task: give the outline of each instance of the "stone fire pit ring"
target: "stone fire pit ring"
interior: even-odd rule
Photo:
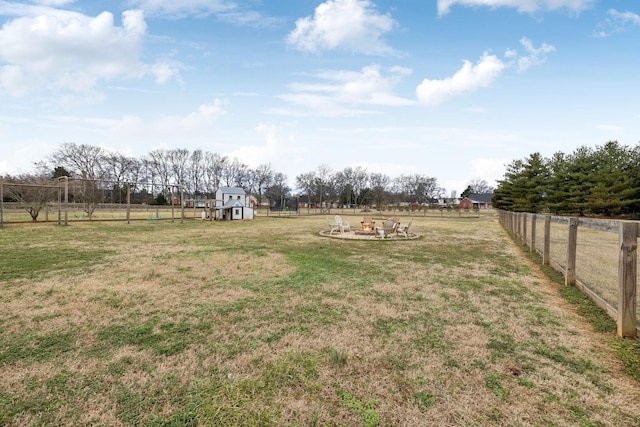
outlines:
[[[389,236],[382,238],[374,234],[369,234],[357,233],[358,230],[346,231],[342,233],[338,232],[334,232],[332,235],[329,230],[323,230],[319,234],[323,237],[333,238],[347,240],[356,240],[379,241],[405,241],[417,239],[420,235],[413,233],[409,232],[407,237],[401,236],[397,236],[395,233]]]

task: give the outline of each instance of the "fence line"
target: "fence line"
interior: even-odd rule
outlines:
[[[517,237],[532,252],[541,253],[543,265],[549,265],[564,275],[565,285],[578,287],[617,322],[617,334],[621,337],[639,337],[638,313],[637,290],[638,275],[637,264],[638,221],[609,220],[543,215],[530,213],[498,211],[499,221]],[[615,262],[617,256],[617,274],[609,271]],[[609,236],[614,233],[618,235],[617,244]],[[541,219],[545,222],[541,232],[538,223]],[[617,276],[617,281],[613,283],[610,276]],[[584,266],[578,263],[579,258],[584,261]],[[595,247],[594,251],[588,250]]]
[[[131,219],[131,211],[133,207],[141,205],[132,204],[132,186],[139,185],[148,186],[157,184],[140,182],[120,182],[98,179],[71,178],[66,176],[60,177],[53,181],[56,185],[42,184],[14,183],[4,181],[0,175],[0,229],[5,223],[18,222],[27,222],[16,212],[24,210],[35,215],[30,221],[35,223],[41,209],[45,210],[46,222],[48,222],[51,208],[57,209],[57,221],[59,225],[67,225],[69,221],[69,214],[80,208],[85,210],[90,221],[96,210],[111,205],[118,205],[124,213],[127,224]],[[179,196],[179,200],[184,200],[184,189],[181,185],[171,184],[163,186],[170,194],[171,222],[176,219],[175,209],[180,208],[180,221],[185,220],[184,205],[176,207],[174,201],[174,195]],[[102,188],[97,184],[105,184],[112,183],[120,186],[118,190],[124,199],[122,203],[115,204],[104,203],[104,193],[117,191],[113,188]],[[18,196],[16,202],[5,202],[6,188],[19,188],[34,189],[33,193],[23,196]],[[57,192],[57,197],[53,194],[43,193],[47,189]],[[5,211],[12,213],[12,218],[6,219]],[[11,196],[16,200],[16,193]],[[71,202],[70,195],[74,196]]]

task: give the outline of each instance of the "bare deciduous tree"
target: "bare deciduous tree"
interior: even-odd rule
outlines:
[[[373,201],[379,209],[382,206],[389,191],[391,182],[391,178],[389,176],[382,173],[370,173],[370,182],[371,188],[373,195]]]
[[[253,172],[253,176],[254,190],[256,193],[258,205],[262,204],[262,199],[263,195],[268,187],[270,187],[274,180],[274,172],[270,164],[262,164],[257,167]]]
[[[58,192],[59,191],[55,188],[56,184],[49,176],[42,175],[22,174],[15,177],[6,176],[6,179],[9,183],[5,185],[7,196],[14,199],[22,209],[28,212],[32,219],[32,221],[36,221],[42,209],[46,207],[48,203],[56,201]]]
[[[215,194],[220,186],[222,175],[227,158],[215,153],[206,152],[204,159],[204,185],[205,191],[209,197],[214,197]]]
[[[468,183],[468,188],[470,189],[470,193],[479,194],[493,193],[493,188],[488,184],[486,180],[479,178],[473,178]]]

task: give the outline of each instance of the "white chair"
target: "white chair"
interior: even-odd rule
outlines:
[[[392,219],[388,219],[383,222],[383,227],[376,227],[376,233],[377,231],[379,237],[386,238],[384,237],[391,236],[396,230],[396,228],[398,224]]]
[[[408,237],[408,233],[409,229],[412,224],[413,220],[411,217],[407,225],[405,226],[400,226],[396,228],[396,234],[399,235],[403,235],[404,237]]]
[[[341,233],[343,233],[346,231],[350,231],[350,224],[348,223],[343,222],[341,217],[338,215],[336,215],[335,218],[335,222]]]
[[[327,216],[326,221],[327,227],[330,234],[330,235],[340,230],[340,227],[336,224],[331,224],[329,219]]]

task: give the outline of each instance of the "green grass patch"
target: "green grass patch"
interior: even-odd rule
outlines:
[[[615,333],[617,329],[616,322],[601,308],[594,303],[586,294],[576,287],[572,286],[563,286],[559,288],[561,296],[576,307],[577,313],[585,318],[592,326],[596,332],[609,333]]]
[[[346,392],[338,388],[336,392],[340,399],[340,405],[353,411],[357,414],[362,425],[366,427],[374,427],[378,425],[380,421],[380,417],[377,411],[378,403],[376,400],[361,400],[355,397],[352,393]]]
[[[116,324],[100,330],[96,334],[97,338],[109,346],[107,348],[115,348],[129,345],[133,345],[140,349],[149,349],[160,355],[169,356],[183,351],[188,348],[194,337],[188,336],[194,332],[194,325],[187,322],[172,323],[174,322],[162,323],[157,319],[152,319],[141,323],[136,323]]]
[[[561,346],[550,347],[545,342],[539,342],[534,349],[534,354],[544,357],[559,364],[575,373],[582,374],[588,371],[601,372],[602,368],[590,361],[581,357],[571,357],[571,352],[567,349]]]
[[[488,372],[485,376],[485,386],[495,395],[498,400],[503,400],[507,397],[508,393],[505,389],[502,383],[500,373],[496,372]]]
[[[60,357],[65,353],[76,351],[76,334],[68,331],[57,331],[45,334],[29,331],[21,334],[8,337],[4,336],[0,337],[0,365],[11,364],[19,361],[28,362],[39,362],[55,360]]]
[[[2,257],[0,264],[0,282],[21,279],[30,279],[44,275],[50,272],[72,270],[89,267],[101,263],[106,257],[114,251],[75,248],[71,250],[63,247],[12,246],[3,248]]]
[[[619,359],[622,361],[626,373],[640,383],[640,343],[636,340],[613,338],[607,341],[614,350]]]

